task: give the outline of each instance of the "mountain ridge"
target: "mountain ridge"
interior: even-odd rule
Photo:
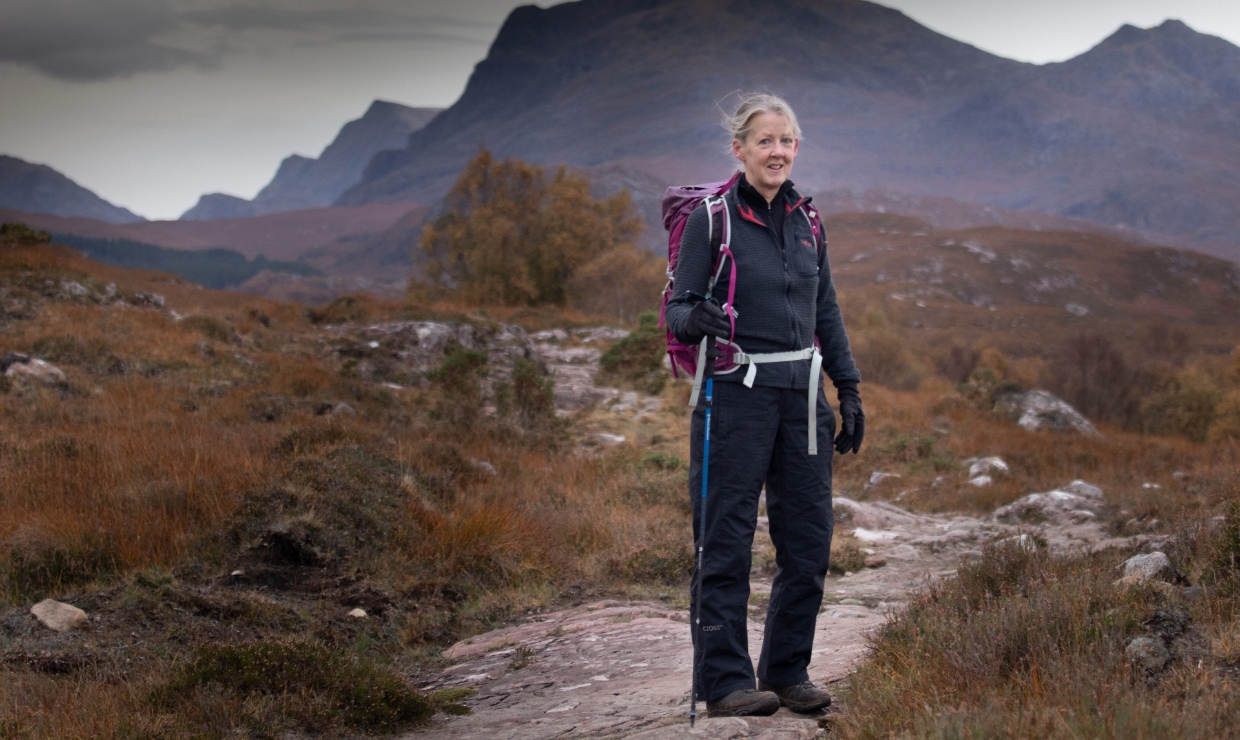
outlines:
[[[46,165],[28,162],[19,158],[0,154],[0,207],[28,212],[67,217],[86,217],[116,224],[143,222],[145,219],[124,208],[110,203],[53,168]]]
[[[422,127],[442,110],[437,108],[415,108],[387,101],[374,100],[361,118],[347,122],[316,159],[292,153],[282,161],[272,180],[251,200],[221,193],[205,193],[195,205],[180,216],[181,220],[207,220],[253,217],[329,206],[343,191],[359,180],[366,165],[375,154],[384,149],[404,147],[411,133]]]
[[[805,134],[794,178],[807,193],[852,187],[934,195],[1087,220],[1113,227],[1139,230],[1145,238],[1240,257],[1240,216],[1231,205],[1240,199],[1240,144],[1231,138],[1240,122],[1240,48],[1171,20],[1150,30],[1125,26],[1084,54],[1060,64],[1036,65],[1005,59],[927,29],[901,12],[861,0],[718,5],[700,0],[584,0],[543,9],[531,6],[513,10],[458,101],[410,139],[406,149],[380,152],[368,164],[360,181],[337,199],[336,205],[405,201],[432,202],[443,194],[481,141],[497,156],[587,168],[619,163],[642,170],[668,183],[716,180],[731,168],[716,103],[738,89],[768,89],[786,97],[798,112]],[[750,34],[755,13],[764,19],[762,35]]]

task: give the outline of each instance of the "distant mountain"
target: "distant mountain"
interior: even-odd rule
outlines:
[[[294,154],[284,159],[273,179],[252,201],[220,193],[204,194],[195,206],[181,216],[181,220],[207,220],[248,217],[328,206],[345,190],[359,181],[366,165],[375,154],[386,149],[404,149],[411,133],[423,127],[443,109],[413,108],[394,103],[375,100],[361,118],[347,123],[316,160]]]
[[[146,220],[126,209],[111,204],[47,165],[34,164],[11,156],[0,155],[0,207],[29,212],[71,217],[85,217],[113,223],[132,223]]]
[[[1071,217],[1143,232],[1148,237],[1240,257],[1240,75],[1240,48],[1172,20],[1148,31],[1126,26],[1085,54],[1064,63],[1039,66],[1003,59],[925,28],[898,11],[861,0],[768,0],[727,4],[704,0],[585,0],[543,8],[524,6],[512,11],[459,101],[410,137],[406,148],[376,153],[359,181],[338,198],[337,205],[408,201],[430,202],[442,195],[481,142],[498,155],[592,169],[619,164],[667,183],[717,179],[733,168],[718,121],[732,91],[764,88],[787,97],[799,113],[805,136],[794,176],[802,190],[871,189],[936,196]]]

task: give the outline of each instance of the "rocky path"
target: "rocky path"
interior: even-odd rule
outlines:
[[[474,709],[470,716],[443,719],[416,737],[438,740],[473,738],[504,740],[519,738],[629,738],[647,740],[682,738],[793,740],[821,737],[818,719],[782,711],[770,719],[700,719],[692,732],[686,722],[692,653],[687,613],[651,603],[603,601],[548,614],[458,643],[446,653],[454,663],[426,688],[470,686],[479,692],[466,702]],[[1027,496],[1023,505],[1043,507],[1042,523],[1035,531],[1005,522],[1011,509],[986,518],[913,514],[892,505],[836,499],[837,532],[855,537],[882,566],[829,579],[818,623],[810,678],[821,685],[841,681],[864,655],[866,634],[883,623],[886,614],[916,589],[953,573],[962,560],[980,557],[983,544],[1007,538],[1018,547],[1035,535],[1053,549],[1095,548],[1132,545],[1132,540],[1110,539],[1087,506],[1104,507],[1099,490],[1076,483],[1065,490]],[[761,606],[754,606],[750,627],[750,649],[755,656],[761,641]],[[770,582],[755,578],[754,594],[769,592]],[[770,546],[760,530],[754,550]]]

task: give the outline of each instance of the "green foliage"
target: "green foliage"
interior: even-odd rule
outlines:
[[[0,238],[13,241],[21,244],[30,245],[48,243],[51,237],[46,231],[29,229],[24,223],[7,222],[0,225]]]
[[[633,388],[655,396],[661,392],[667,379],[667,374],[663,367],[663,360],[666,350],[666,336],[664,331],[658,327],[658,314],[648,310],[640,315],[638,328],[624,338],[612,344],[599,358],[600,372],[596,377],[596,382],[601,385],[616,385]]]
[[[427,720],[435,710],[435,702],[407,685],[401,677],[390,669],[336,653],[317,643],[291,640],[234,644],[209,644],[199,647],[177,675],[153,694],[153,701],[163,706],[193,705],[201,692],[221,689],[242,699],[260,696],[273,700],[278,719],[298,729],[323,731],[337,724],[360,730],[392,730]]]
[[[863,570],[865,566],[865,557],[856,542],[850,539],[846,540],[836,538],[832,544],[829,568],[830,572],[840,575],[847,573],[857,572]]]
[[[554,380],[543,372],[534,361],[523,358],[516,358],[510,383],[497,384],[496,393],[497,412],[501,418],[510,419],[521,429],[531,432],[552,432],[559,426],[554,404]]]
[[[427,373],[427,378],[437,391],[431,417],[455,429],[465,431],[472,428],[481,417],[485,396],[482,381],[487,374],[488,355],[484,352],[465,349],[454,341],[446,348],[444,359],[437,368]]]
[[[465,169],[447,197],[448,210],[423,230],[420,243],[428,258],[426,273],[439,286],[457,291],[464,300],[481,305],[567,305],[570,281],[576,271],[598,256],[619,248],[633,249],[632,244],[643,224],[632,209],[628,192],[600,201],[590,195],[588,179],[561,168],[549,178],[543,169],[517,160],[495,161],[484,147]]]
[[[90,258],[103,263],[126,268],[158,270],[177,274],[204,287],[220,289],[238,285],[264,270],[307,276],[322,275],[320,271],[304,264],[269,260],[262,254],[250,260],[238,252],[223,248],[200,250],[179,250],[123,239],[104,239],[65,234],[56,234],[52,237],[56,243],[72,247]]]

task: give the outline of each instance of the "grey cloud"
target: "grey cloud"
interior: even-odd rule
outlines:
[[[160,44],[154,38],[181,28],[181,22],[166,4],[157,0],[6,0],[0,7],[0,26],[6,30],[0,45],[0,60],[30,66],[54,77],[78,81],[102,80],[145,71],[159,71],[189,64],[206,65],[213,60],[204,55]]]
[[[382,0],[332,0],[313,6],[279,6],[260,0],[194,8],[176,7],[168,0],[4,0],[0,5],[0,26],[6,30],[0,45],[0,61],[30,66],[56,78],[80,81],[104,80],[147,71],[161,71],[188,65],[206,67],[217,63],[225,50],[245,47],[227,42],[227,35],[271,31],[307,34],[311,43],[374,41],[431,41],[484,45],[495,31],[491,25],[458,18],[419,15],[400,3],[393,5]],[[175,37],[179,42],[210,34],[214,51],[203,52],[172,45],[167,39]]]

